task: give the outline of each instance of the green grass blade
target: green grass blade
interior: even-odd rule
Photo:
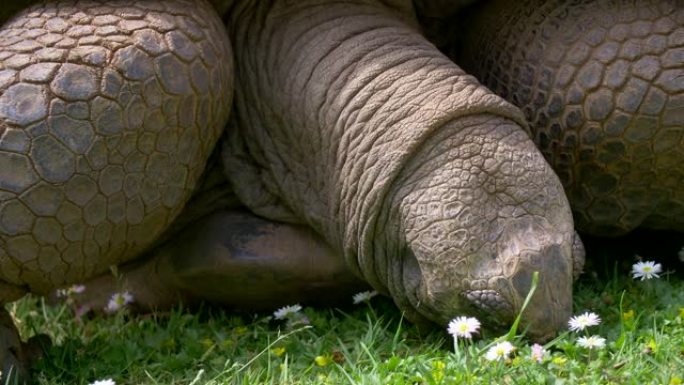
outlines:
[[[524,301],[520,311],[505,338],[505,339],[511,341],[516,337],[517,329],[524,311],[528,305],[532,297],[536,290],[538,284],[539,278],[539,272],[535,271],[532,275],[532,280],[531,287]]]

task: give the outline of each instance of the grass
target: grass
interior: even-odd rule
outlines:
[[[681,384],[684,377],[684,281],[676,272],[651,281],[634,281],[628,276],[629,268],[614,263],[608,274],[586,274],[575,287],[575,312],[591,311],[600,315],[602,323],[589,331],[607,339],[604,349],[590,350],[576,346],[576,339],[583,334],[565,332],[545,346],[549,353],[540,364],[530,358],[530,342],[517,334],[510,339],[517,349],[509,360],[489,362],[483,356],[498,336],[485,334],[482,339],[469,343],[459,343],[458,352],[454,352],[454,341],[441,329],[424,335],[405,322],[390,300],[376,297],[369,302],[342,310],[304,308],[302,315],[289,324],[277,322],[268,314],[233,313],[214,309],[200,309],[192,312],[181,309],[161,314],[130,316],[124,312],[110,317],[99,316],[78,321],[68,304],[48,305],[40,298],[29,297],[8,306],[25,338],[39,332],[50,334],[54,344],[33,371],[38,384],[88,384],[99,379],[112,378],[118,384],[442,384]]]

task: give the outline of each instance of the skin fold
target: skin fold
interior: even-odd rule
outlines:
[[[63,2],[42,3],[10,20],[0,33],[0,168],[0,208],[0,298],[8,302],[28,291],[45,294],[64,284],[88,281],[101,293],[111,293],[117,282],[105,272],[116,264],[144,308],[170,306],[179,299],[206,300],[236,306],[264,307],[338,291],[337,295],[371,287],[391,297],[410,320],[442,324],[461,314],[479,315],[489,328],[510,325],[530,288],[533,271],[541,272],[540,284],[522,321],[532,338],[549,339],[571,315],[572,282],[582,267],[584,254],[560,180],[531,141],[522,112],[480,84],[440,52],[423,36],[413,4],[407,1],[239,1],[213,4],[222,21],[208,3],[173,0],[74,4]],[[19,347],[0,349],[0,361],[22,360]],[[12,324],[6,331],[16,337]]]

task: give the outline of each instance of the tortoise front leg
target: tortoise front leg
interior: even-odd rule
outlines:
[[[159,248],[144,263],[122,267],[120,285],[112,275],[104,275],[86,284],[86,305],[101,308],[112,293],[123,288],[131,292],[135,298],[136,308],[146,310],[171,307],[181,300],[187,303],[203,301],[249,309],[272,309],[279,306],[300,302],[313,303],[326,303],[350,300],[352,294],[367,289],[367,285],[352,274],[338,255],[309,228],[267,221],[248,213],[227,211],[213,214],[191,226]]]

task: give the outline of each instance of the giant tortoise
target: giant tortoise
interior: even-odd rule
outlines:
[[[92,279],[95,287],[114,285],[106,270],[117,264],[142,306],[153,307],[203,299],[228,305],[262,307],[353,292],[366,284],[391,297],[410,320],[442,323],[459,314],[476,314],[489,325],[507,325],[519,311],[535,270],[542,276],[536,292],[522,319],[532,337],[546,339],[561,328],[571,313],[572,280],[581,270],[584,253],[561,182],[532,141],[524,114],[462,70],[425,37],[440,8],[461,8],[461,2],[390,0],[215,1],[139,1],[47,1],[16,14],[0,30],[0,298],[7,303],[29,292],[45,294],[60,286]],[[9,317],[2,313],[4,339],[0,355],[6,366],[22,360],[22,347]],[[681,15],[672,12],[664,16],[681,25]],[[550,67],[551,76],[561,75],[562,66]],[[640,119],[637,113],[627,117],[628,123]],[[673,77],[667,87],[681,83]]]

